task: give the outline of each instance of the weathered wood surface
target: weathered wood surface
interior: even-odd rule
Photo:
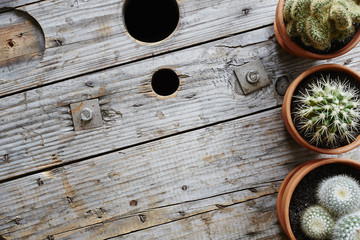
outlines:
[[[277,220],[275,210],[276,195],[282,180],[294,166],[308,160],[325,156],[308,151],[293,141],[284,128],[280,115],[281,96],[276,92],[276,82],[281,76],[291,80],[311,66],[329,62],[345,64],[360,72],[358,65],[360,46],[343,56],[329,61],[312,61],[293,57],[282,50],[275,40],[271,24],[274,16],[276,1],[208,1],[179,1],[181,14],[180,26],[173,37],[157,45],[141,45],[129,38],[121,22],[121,7],[124,1],[106,0],[73,0],[51,1],[21,0],[13,1],[3,0],[0,7],[17,7],[30,13],[44,28],[46,43],[45,56],[38,66],[26,76],[22,76],[9,81],[0,80],[0,169],[0,239],[132,239],[285,239]],[[257,58],[261,59],[271,82],[269,86],[247,96],[243,95],[233,71],[238,67]],[[104,127],[83,131],[74,131],[69,104],[93,98],[99,98]],[[160,97],[153,93],[150,84],[152,74],[158,69],[168,67],[176,71],[180,78],[180,90],[172,97]],[[358,149],[342,155],[360,161]]]
[[[37,2],[43,1],[45,0],[1,0],[0,5],[0,9],[3,8],[15,8],[23,6],[27,4],[29,4]]]
[[[275,205],[276,192],[282,179],[297,164],[320,156],[301,147],[291,139],[285,130],[280,115],[280,109],[277,109],[208,127],[105,155],[92,159],[32,175],[1,184],[0,195],[0,233],[9,238],[22,237],[32,239],[41,239],[53,234],[56,239],[71,239],[93,237],[101,239],[129,233],[143,229],[147,230],[138,235],[149,239],[158,232],[161,238],[168,239],[188,236],[192,234],[201,236],[207,233],[219,239],[216,234],[226,234],[223,239],[231,239],[234,235],[244,239],[254,236],[265,238],[281,238],[279,227],[276,222]],[[343,155],[360,161],[359,149]],[[225,224],[229,224],[229,229],[217,232]],[[178,232],[183,228],[188,229],[182,235]],[[134,238],[139,236],[133,232]]]
[[[277,222],[274,206],[276,199],[276,194],[265,195],[255,199],[250,198],[243,202],[233,204],[234,200],[239,200],[238,194],[227,194],[229,195],[218,197],[214,202],[214,199],[198,201],[158,210],[149,211],[145,213],[150,215],[149,224],[150,226],[157,222],[163,222],[163,218],[171,218],[171,222],[165,224],[161,224],[141,231],[122,235],[109,239],[211,239],[273,239],[286,239],[282,234],[279,226]],[[101,239],[112,235],[119,234],[119,226],[126,227],[132,227],[134,230],[139,224],[139,216],[133,216],[126,219],[108,223],[101,224],[80,230],[76,233],[72,232],[56,235],[53,236],[57,239],[79,239],[95,237]],[[190,208],[189,214],[191,217],[182,218],[183,211],[177,211],[179,207],[187,209]],[[247,197],[252,195],[251,191],[244,191]],[[230,203],[230,205],[221,206],[221,203]],[[147,224],[142,223],[141,229]],[[193,216],[194,213],[200,212]],[[215,202],[219,203],[214,205]]]
[[[12,10],[0,14],[0,43],[2,43],[0,47],[0,77],[5,81],[18,77],[19,73],[24,73],[29,72],[38,65],[44,52],[45,42],[44,36],[37,22],[30,16],[22,11]]]
[[[171,223],[170,228],[178,219],[180,226],[190,228],[187,233],[204,234],[203,229],[192,226],[210,215],[217,215],[214,219],[203,220],[204,228],[207,221],[210,229],[221,227],[233,210],[236,221],[232,223],[228,219],[229,231],[223,231],[218,234],[229,232],[228,240],[232,238],[233,234],[250,238],[258,226],[260,237],[273,236],[274,232],[280,237],[276,224],[275,203],[276,192],[282,179],[297,164],[319,156],[301,147],[292,140],[283,127],[279,108],[236,120],[219,124],[105,155],[96,158],[43,172],[2,184],[0,198],[0,231],[6,237],[26,237],[35,239],[44,238],[49,235],[54,235],[56,239],[72,239],[78,236],[96,236],[100,239],[128,233],[144,228],[159,226],[151,230],[147,230],[145,234],[154,234],[157,228],[166,228],[163,223]],[[349,153],[352,158],[359,160],[359,150]],[[168,239],[176,238],[178,233],[169,230]],[[271,226],[272,231],[265,231]],[[18,218],[19,225],[14,221]]]
[[[219,41],[146,60],[97,73],[87,75],[60,83],[4,98],[0,101],[1,120],[3,132],[0,138],[0,156],[8,156],[8,161],[0,160],[0,179],[3,179],[76,160],[183,131],[188,130],[279,105],[273,84],[257,93],[245,97],[242,93],[233,71],[234,68],[257,58],[276,58],[277,46],[274,41],[272,28],[269,27],[223,41]],[[87,131],[74,131],[69,104],[98,97],[104,121],[104,127]],[[180,90],[175,98],[160,99],[153,93],[150,84],[151,76],[155,70],[162,67],[170,67],[179,74],[181,82]],[[264,60],[264,64],[269,73],[272,80],[277,76],[269,72],[276,67],[277,61]],[[240,47],[249,43],[250,47]],[[230,46],[240,46],[235,48]]]
[[[316,64],[316,62],[296,58],[286,54],[280,49],[273,36],[272,27],[267,27],[237,36],[130,64],[81,77],[7,97],[0,102],[1,120],[3,133],[0,137],[0,156],[7,156],[7,161],[3,158],[0,162],[0,180],[8,178],[96,155],[143,142],[249,114],[281,105],[281,100],[275,89],[276,79],[281,76],[286,76],[290,81],[306,69]],[[271,81],[271,85],[253,94],[247,96],[243,95],[233,71],[237,67],[256,58],[261,59]],[[104,127],[87,131],[75,132],[68,104],[98,97],[103,115]],[[175,98],[160,99],[152,92],[150,84],[151,76],[155,70],[164,67],[170,67],[179,73],[181,83],[180,90]],[[345,62],[356,70],[360,70],[355,64],[360,48],[358,47],[348,54],[334,61],[340,63]]]
[[[38,21],[43,29],[46,39],[45,54],[39,65],[25,76],[23,72],[19,72],[19,76],[12,80],[1,80],[0,74],[0,96],[44,84],[69,78],[75,76],[140,59],[167,52],[238,33],[271,24],[273,22],[276,4],[277,0],[258,1],[208,0],[204,1],[178,0],[180,11],[180,24],[173,37],[159,44],[153,45],[145,45],[139,44],[129,37],[121,19],[123,0],[91,0],[85,1],[73,0],[52,1],[48,0],[26,5],[18,8],[28,13]]]

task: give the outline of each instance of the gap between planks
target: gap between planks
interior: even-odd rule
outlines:
[[[65,163],[63,163],[35,171],[30,172],[20,175],[9,178],[4,179],[0,179],[0,184],[12,181],[21,178],[29,176],[40,173],[46,171],[50,171],[59,167],[62,167],[88,160],[89,159],[95,158],[104,155],[121,151],[138,146],[162,140],[173,137],[179,135],[209,127],[214,126],[231,121],[240,119],[245,118],[251,115],[257,114],[276,109],[280,109],[282,107],[276,106],[274,107],[267,108],[256,112],[249,113],[245,115],[242,116],[224,120],[210,124],[190,129],[161,137],[138,143],[109,151],[94,155],[82,159],[78,159],[73,161],[69,161]]]

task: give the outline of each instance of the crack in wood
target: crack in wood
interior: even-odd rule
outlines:
[[[220,204],[214,204],[215,207],[209,210],[206,210],[198,213],[192,214],[191,213],[186,216],[185,211],[177,211],[181,217],[174,220],[170,220],[166,222],[143,228],[123,234],[116,236],[124,236],[136,232],[147,229],[152,228],[179,221],[180,220],[189,218],[201,215],[223,210],[227,208],[259,199],[269,196],[276,196],[277,192],[275,188],[269,193],[264,193],[248,199],[230,204],[224,205],[226,204],[221,204],[221,207],[219,208]],[[72,230],[66,231],[67,233],[83,229],[85,229],[89,227],[100,226],[106,223],[116,222],[117,221],[134,217],[138,217],[141,223],[145,223],[147,220],[147,216],[144,214],[138,214],[145,212],[149,213],[151,211],[163,208],[166,208],[184,204],[192,202],[195,202],[213,198],[243,191],[250,191],[247,189],[240,190],[231,192],[209,197],[208,198],[204,198],[188,201],[183,202],[175,204],[170,204],[165,206],[154,208],[150,208],[142,211],[138,213],[135,213],[121,217],[113,217],[104,221],[100,223],[93,224]],[[270,184],[275,182],[279,183],[282,181],[280,180],[269,181]],[[66,232],[60,232],[55,235],[59,235]],[[261,185],[265,185],[268,183],[264,183]]]

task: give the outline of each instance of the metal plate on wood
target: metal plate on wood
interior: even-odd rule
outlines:
[[[103,126],[102,118],[100,109],[98,99],[93,99],[91,100],[85,101],[77,103],[70,104],[71,111],[74,125],[75,131],[90,129],[97,128]]]
[[[266,86],[270,85],[270,82],[264,68],[261,63],[260,59],[258,59],[254,61],[243,65],[235,70],[235,73],[237,77],[241,87],[245,95],[249,94],[257,90]]]

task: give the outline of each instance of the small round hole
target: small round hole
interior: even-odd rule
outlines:
[[[176,0],[158,0],[154,1],[146,0],[126,0],[123,7],[123,14],[125,25],[130,35],[134,38],[140,41],[145,42],[152,43],[160,41],[166,38],[172,34],[175,30],[178,24],[179,20],[179,8]]]
[[[8,41],[7,39],[7,43],[10,48],[14,47],[15,43],[12,39],[9,39]]]
[[[179,79],[177,75],[173,70],[169,69],[161,69],[157,71],[153,74],[151,85],[152,84],[153,91],[157,94],[163,96],[168,96],[176,92],[179,87]]]

